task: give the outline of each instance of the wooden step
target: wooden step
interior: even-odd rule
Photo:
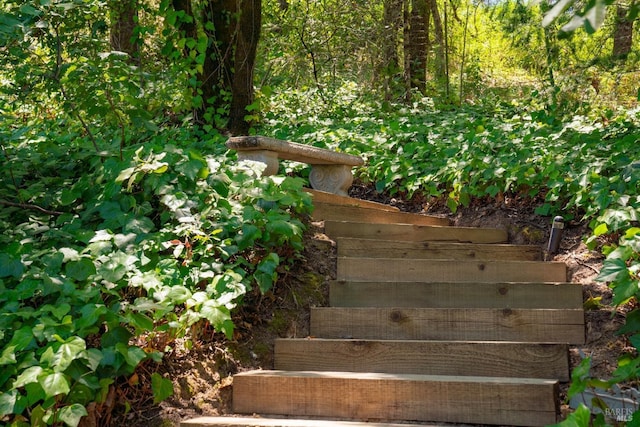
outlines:
[[[200,417],[180,422],[180,427],[208,427],[212,426],[221,427],[237,427],[241,426],[246,427],[452,427],[451,425],[444,426],[431,423],[427,424],[388,423],[374,422],[343,421],[339,420],[313,419],[270,418],[254,416],[247,417]],[[459,424],[454,427],[460,426]]]
[[[332,193],[307,188],[305,191],[312,195],[314,203],[325,203],[327,204],[374,209],[386,212],[400,212],[400,210],[396,207],[376,202],[339,195]]]
[[[233,407],[236,414],[286,414],[292,416],[316,416],[360,420],[461,422],[465,423],[511,425],[543,425],[555,423],[558,408],[557,393],[558,383],[554,380],[509,378],[503,377],[468,377],[332,372],[306,371],[251,371],[235,375],[233,389]]]
[[[349,221],[373,223],[395,223],[421,225],[429,225],[446,226],[450,225],[450,220],[444,217],[440,217],[402,212],[392,212],[360,207],[338,205],[314,201],[313,219],[317,221]]]
[[[582,309],[508,309],[462,308],[354,308],[316,307],[311,309],[310,335],[319,338],[350,339],[440,340],[467,341],[504,341],[545,342],[579,344],[585,343],[584,328],[584,313]]]
[[[564,283],[479,283],[475,282],[453,283],[344,281],[330,281],[329,305],[333,307],[404,307],[427,308],[531,308],[560,309],[564,308],[579,309],[583,307],[582,287],[578,284]]]
[[[506,243],[508,238],[506,230],[486,228],[436,226],[403,224],[374,224],[344,221],[325,221],[325,233],[332,238],[336,239],[340,237],[405,241],[442,241],[476,243]]]
[[[429,241],[422,242],[398,241],[375,239],[337,238],[337,256],[380,258],[442,259],[479,260],[512,260],[533,261],[542,260],[542,250],[539,246],[525,245],[460,243]]]
[[[493,260],[483,261],[399,259],[395,258],[364,258],[338,257],[337,264],[337,279],[351,281],[389,281],[456,282],[567,282],[567,271],[566,264],[559,262],[516,261],[497,261]]]
[[[557,343],[534,343],[487,341],[425,341],[403,340],[358,340],[308,339],[278,339],[275,343],[275,370],[302,371],[310,370],[319,371],[370,372],[405,374],[467,376],[524,377],[550,379],[569,381],[569,368],[568,345]]]

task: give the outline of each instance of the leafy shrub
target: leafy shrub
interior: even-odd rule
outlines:
[[[197,325],[206,322],[230,338],[234,330],[230,313],[250,287],[257,286],[264,292],[273,287],[279,271],[301,249],[304,226],[300,217],[310,210],[310,196],[302,190],[302,179],[269,177],[259,178],[259,164],[233,165],[222,151],[209,149],[209,154],[202,154],[197,150],[162,144],[166,139],[191,144],[191,136],[168,129],[143,146],[127,149],[124,162],[117,156],[98,157],[88,149],[86,140],[77,138],[60,147],[47,142],[47,138],[59,138],[39,129],[26,132],[23,128],[4,153],[11,161],[10,176],[0,181],[0,200],[4,205],[0,215],[0,382],[0,420],[13,425],[77,425],[91,402],[103,403],[118,377],[131,378],[141,364],[160,362],[176,338],[197,339]],[[155,372],[151,379],[156,401],[171,395],[171,382]]]

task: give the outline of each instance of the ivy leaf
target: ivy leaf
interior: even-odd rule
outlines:
[[[33,366],[24,370],[16,379],[13,384],[12,388],[16,389],[22,387],[27,384],[38,382],[38,378],[44,371],[42,367],[38,366]]]
[[[65,371],[74,360],[82,356],[86,348],[86,342],[81,338],[76,336],[69,339],[61,345],[54,355],[51,363],[57,373]]]
[[[223,333],[230,339],[232,338],[233,330],[233,323],[230,316],[229,310],[224,307],[219,306],[215,300],[208,300],[203,303],[200,311],[201,315],[207,319],[215,329]]]
[[[121,326],[117,326],[103,334],[101,338],[101,343],[102,347],[115,347],[119,343],[127,344],[132,336],[132,334],[125,328]]]
[[[96,273],[96,269],[94,263],[90,259],[86,258],[82,258],[77,261],[72,261],[66,264],[65,268],[65,272],[67,276],[78,281],[86,281],[88,278]]]
[[[58,418],[62,421],[69,426],[74,427],[78,426],[82,417],[89,415],[86,409],[82,404],[76,403],[68,406],[65,406],[59,410],[58,414]]]
[[[590,410],[584,403],[580,403],[579,407],[572,413],[563,421],[549,427],[579,427],[586,426],[590,425],[591,419],[591,414]]]
[[[3,417],[7,415],[13,414],[17,399],[18,395],[18,391],[14,389],[4,393],[0,393],[0,417]]]
[[[38,382],[44,391],[47,399],[48,398],[54,397],[60,394],[67,394],[70,389],[69,384],[64,374],[56,372],[49,375],[39,378]]]
[[[596,281],[601,282],[611,282],[617,279],[622,274],[627,272],[627,267],[625,261],[618,258],[606,259],[603,266],[598,276],[596,277]]]
[[[151,377],[152,383],[152,390],[154,398],[154,404],[158,404],[170,396],[172,396],[174,392],[173,385],[172,381],[168,379],[163,377],[157,373],[153,373]]]
[[[637,335],[640,331],[640,309],[635,309],[627,313],[625,320],[625,324],[618,330],[618,334],[627,334],[632,333],[636,334],[630,338],[631,343],[635,346],[640,344],[640,335]]]
[[[24,271],[24,266],[21,261],[12,257],[5,253],[0,253],[0,278],[8,277],[12,276],[16,278],[21,277]]]

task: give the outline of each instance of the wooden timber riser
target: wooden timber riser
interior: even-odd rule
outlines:
[[[212,426],[221,427],[325,427],[452,427],[451,425],[445,426],[438,426],[432,423],[426,424],[422,423],[418,424],[400,423],[389,423],[370,421],[350,421],[333,419],[289,418],[283,418],[260,416],[253,415],[244,417],[238,416],[206,416],[195,418],[181,422],[181,427],[208,427]],[[465,427],[458,424],[457,427]]]
[[[497,377],[437,376],[397,374],[302,371],[251,371],[234,376],[233,407],[235,413],[284,414],[298,417],[307,416],[342,418],[361,420],[391,420],[427,421],[511,425],[544,425],[555,423],[558,408],[556,398],[558,382],[554,380]]]
[[[542,251],[539,246],[498,244],[483,244],[461,243],[429,241],[416,242],[410,241],[397,241],[377,239],[337,238],[337,253],[338,257],[365,258],[390,258],[468,260],[493,260],[538,261],[542,260]]]
[[[331,307],[381,307],[400,308],[404,307],[439,308],[505,308],[582,309],[582,287],[576,284],[561,283],[467,282],[458,283],[454,282],[443,283],[437,282],[412,282],[348,281],[341,280],[330,282],[329,302]]]
[[[449,226],[450,222],[447,218],[423,215],[414,215],[401,212],[394,212],[384,211],[377,209],[366,209],[350,206],[337,205],[326,203],[314,203],[313,219],[317,221],[344,220],[358,222],[394,224],[395,223],[421,225]]]
[[[250,418],[223,418],[192,420],[183,427],[227,426],[342,427],[405,427],[438,423],[512,425],[546,425],[556,423],[559,411],[558,382],[569,380],[569,344],[584,344],[585,333],[581,286],[567,282],[566,264],[541,262],[541,247],[508,245],[505,230],[448,226],[442,218],[402,213],[394,207],[311,190],[316,208],[315,219],[324,221],[325,233],[338,244],[337,279],[330,282],[330,307],[312,307],[310,317],[310,337],[298,339],[277,339],[274,351],[274,370],[249,371],[234,376],[233,407],[236,414],[249,414]]]
[[[354,308],[316,307],[311,309],[310,331],[311,337],[346,339],[389,339],[414,340],[490,341],[515,341],[584,344],[584,313],[582,309],[505,309],[407,308]]]
[[[347,221],[325,221],[325,232],[329,237],[336,239],[343,237],[355,238],[421,242],[426,241],[443,241],[465,243],[507,243],[508,237],[506,230],[499,229],[464,227],[432,226],[428,225],[364,223]]]
[[[569,368],[568,347],[567,343],[538,343],[483,341],[429,341],[407,340],[356,340],[302,338],[304,339],[278,339],[275,343],[275,369],[290,371],[378,372],[383,373],[431,375],[531,378],[569,380]]]
[[[567,282],[567,269],[565,264],[560,262],[512,261],[501,261],[489,260],[473,261],[451,260],[425,260],[386,258],[361,258],[339,257],[337,261],[337,279],[355,281],[392,281],[401,282],[414,281],[437,282]]]

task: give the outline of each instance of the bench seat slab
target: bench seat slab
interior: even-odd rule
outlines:
[[[227,141],[226,146],[238,152],[238,160],[249,160],[261,162],[266,165],[263,175],[273,175],[277,173],[280,159],[295,161],[312,165],[309,178],[312,188],[340,195],[347,196],[347,192],[353,181],[351,167],[363,165],[363,158],[307,145],[259,136],[239,136],[232,137]]]

